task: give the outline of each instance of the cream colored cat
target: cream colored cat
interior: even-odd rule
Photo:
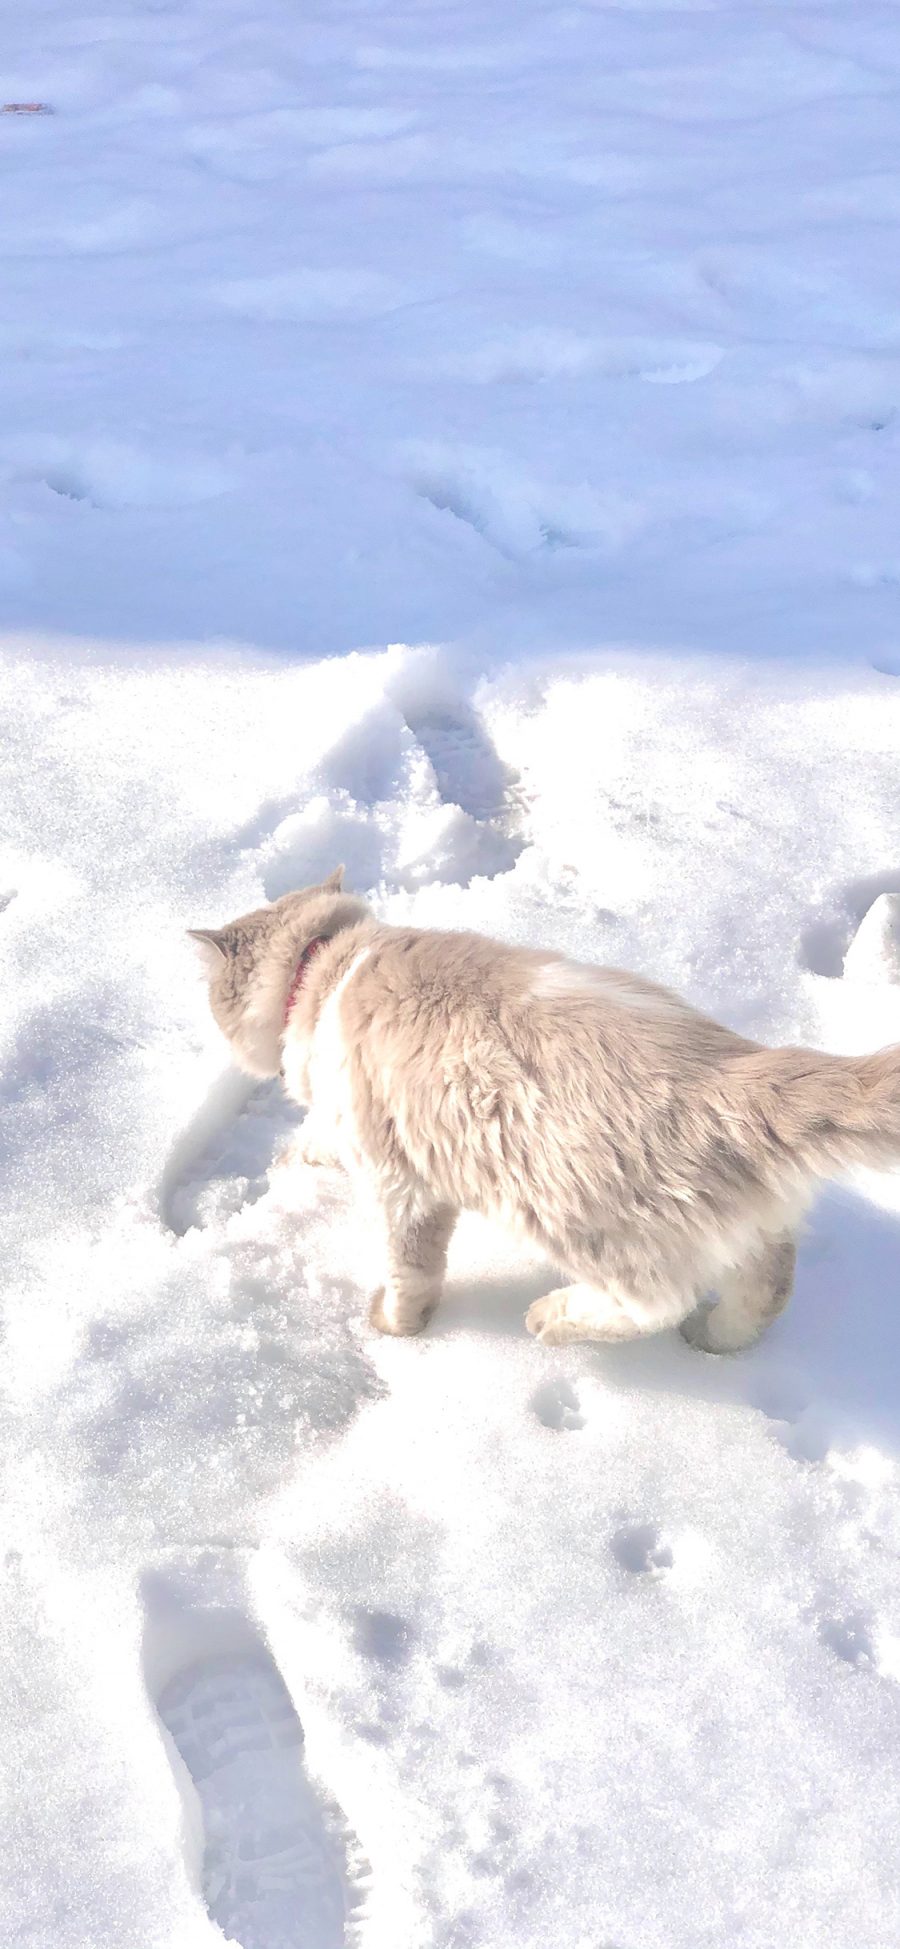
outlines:
[[[661,987],[621,971],[573,963],[550,951],[510,947],[478,935],[382,926],[361,900],[342,891],[343,868],[324,882],[215,929],[194,932],[207,961],[212,1011],[242,1067],[259,1077],[282,1073],[290,1095],[310,1109],[299,1149],[306,1162],[340,1161],[374,1190],[384,1221],[384,1283],[372,1302],[372,1324],[393,1335],[420,1332],[440,1298],[450,1233],[462,1208],[500,1218],[539,1245],[571,1282],[529,1307],[526,1325],[541,1341],[619,1340],[677,1325],[693,1344],[715,1353],[746,1347],[788,1302],[795,1255],[791,1233],[818,1180],[857,1162],[885,1165],[900,1156],[900,1048],[853,1060],[797,1048],[767,1049],[730,1032]],[[702,1295],[719,1294],[712,1312],[696,1310]]]

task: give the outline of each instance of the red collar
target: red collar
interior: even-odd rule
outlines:
[[[314,937],[305,948],[297,965],[286,1000],[283,1022],[286,1026],[302,985],[307,966],[316,953],[327,944],[327,937]]]

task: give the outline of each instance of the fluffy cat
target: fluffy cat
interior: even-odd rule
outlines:
[[[321,885],[297,892],[215,930],[192,930],[207,963],[212,1011],[241,1067],[260,1077],[282,1074],[291,1097],[310,1108],[297,1151],[307,1163],[338,1162],[368,1182],[384,1219],[384,1283],[371,1304],[372,1324],[396,1336],[420,1332],[440,1299],[450,1232],[462,1208],[501,1218],[537,1244],[571,1281],[530,1306],[525,1323],[541,1342],[621,1340],[678,1325],[687,1340],[711,1353],[750,1345],[789,1300],[795,1255],[792,1233],[819,1180],[855,1163],[886,1165],[900,1156],[900,1048],[852,1059],[799,1048],[768,1049],[733,1033],[659,986],[623,971],[572,963],[551,951],[513,947],[477,935],[381,925],[362,900],[343,891],[340,868]],[[697,1305],[711,1291],[719,1296],[711,1311]]]

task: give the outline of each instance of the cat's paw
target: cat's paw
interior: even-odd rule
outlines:
[[[698,1351],[717,1356],[739,1353],[754,1345],[759,1336],[759,1331],[748,1332],[740,1328],[729,1327],[727,1321],[717,1320],[718,1307],[698,1308],[679,1324],[678,1330],[687,1343]]]
[[[526,1329],[544,1345],[564,1344],[578,1337],[578,1331],[566,1317],[564,1306],[557,1297],[552,1294],[532,1303],[525,1316]]]
[[[373,1294],[369,1308],[369,1322],[378,1332],[395,1337],[411,1337],[421,1332],[428,1323],[435,1309],[434,1304],[426,1306],[415,1313],[404,1312],[386,1305],[386,1290],[382,1286]]]
[[[710,1345],[708,1324],[710,1308],[698,1308],[679,1323],[678,1331],[686,1342],[699,1351],[711,1352],[716,1350]]]

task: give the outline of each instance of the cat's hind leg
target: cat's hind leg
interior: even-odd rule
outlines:
[[[711,1353],[735,1352],[752,1345],[787,1305],[792,1291],[797,1249],[792,1238],[786,1234],[776,1239],[765,1240],[746,1261],[723,1276],[720,1282],[718,1302],[709,1310],[696,1309],[684,1320],[680,1329],[685,1339],[696,1348]]]

